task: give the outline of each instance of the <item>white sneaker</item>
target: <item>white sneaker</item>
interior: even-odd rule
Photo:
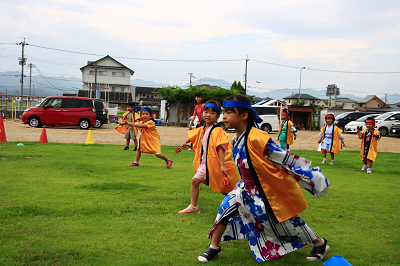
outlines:
[[[335,164],[334,161],[335,160],[331,160],[330,165],[334,165]]]
[[[368,174],[372,173],[372,172],[371,168],[367,168],[367,172]]]
[[[323,160],[321,164],[326,164],[326,159],[323,159]]]
[[[364,171],[368,168],[367,165],[365,165],[360,169],[363,171]]]

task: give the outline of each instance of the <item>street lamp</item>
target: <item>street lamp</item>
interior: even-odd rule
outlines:
[[[304,67],[303,66],[300,70],[300,77],[299,92],[298,99],[300,103],[300,97],[301,83],[302,70],[306,68]]]

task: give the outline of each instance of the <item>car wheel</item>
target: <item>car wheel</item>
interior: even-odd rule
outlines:
[[[225,131],[227,130],[227,129],[224,123],[221,122],[217,124]]]
[[[96,117],[95,124],[92,126],[95,128],[100,128],[102,126],[102,122],[98,119]]]
[[[262,130],[267,132],[270,133],[272,129],[270,125],[268,124],[263,124],[261,128]]]
[[[29,126],[33,127],[37,127],[37,128],[41,127],[41,122],[39,118],[37,117],[32,117],[28,119],[28,122]]]
[[[388,129],[385,127],[381,127],[383,128],[379,128],[380,134],[381,136],[385,136],[388,135]]]
[[[78,122],[80,123],[78,124],[81,129],[89,129],[91,125],[89,120],[87,119],[82,119]]]

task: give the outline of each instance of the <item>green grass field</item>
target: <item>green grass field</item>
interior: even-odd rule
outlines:
[[[212,226],[223,195],[212,192],[208,187],[202,185],[199,202],[201,214],[180,215],[176,212],[189,205],[190,181],[194,173],[192,163],[193,153],[184,151],[177,155],[172,147],[162,147],[162,152],[173,159],[174,163],[170,170],[165,168],[165,162],[152,155],[143,154],[139,167],[131,168],[126,166],[133,161],[135,152],[122,150],[123,145],[91,145],[26,143],[23,147],[14,142],[1,143],[0,154],[0,265],[198,265],[197,256],[205,250],[210,242],[206,236]],[[322,170],[331,182],[330,193],[321,199],[316,199],[311,195],[305,194],[310,206],[300,215],[320,236],[328,239],[331,250],[328,258],[334,255],[342,256],[353,265],[400,265],[399,217],[400,187],[399,153],[379,153],[377,161],[373,166],[373,175],[360,170],[362,166],[358,151],[345,151],[335,158],[336,165],[321,165]],[[209,265],[258,265],[251,253],[246,240],[222,242],[222,253]],[[322,265],[322,262],[308,262],[304,259],[309,253],[311,247],[305,247],[300,250],[266,263],[270,265]],[[313,161],[313,166],[319,166],[323,156],[316,151],[292,151]]]

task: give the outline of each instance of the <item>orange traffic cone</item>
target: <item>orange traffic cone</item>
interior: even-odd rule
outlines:
[[[43,143],[48,143],[47,134],[46,135],[46,130],[47,129],[43,128],[40,138],[38,142]]]
[[[0,117],[0,142],[7,142],[6,136],[5,129],[3,121],[3,119],[4,118]]]

